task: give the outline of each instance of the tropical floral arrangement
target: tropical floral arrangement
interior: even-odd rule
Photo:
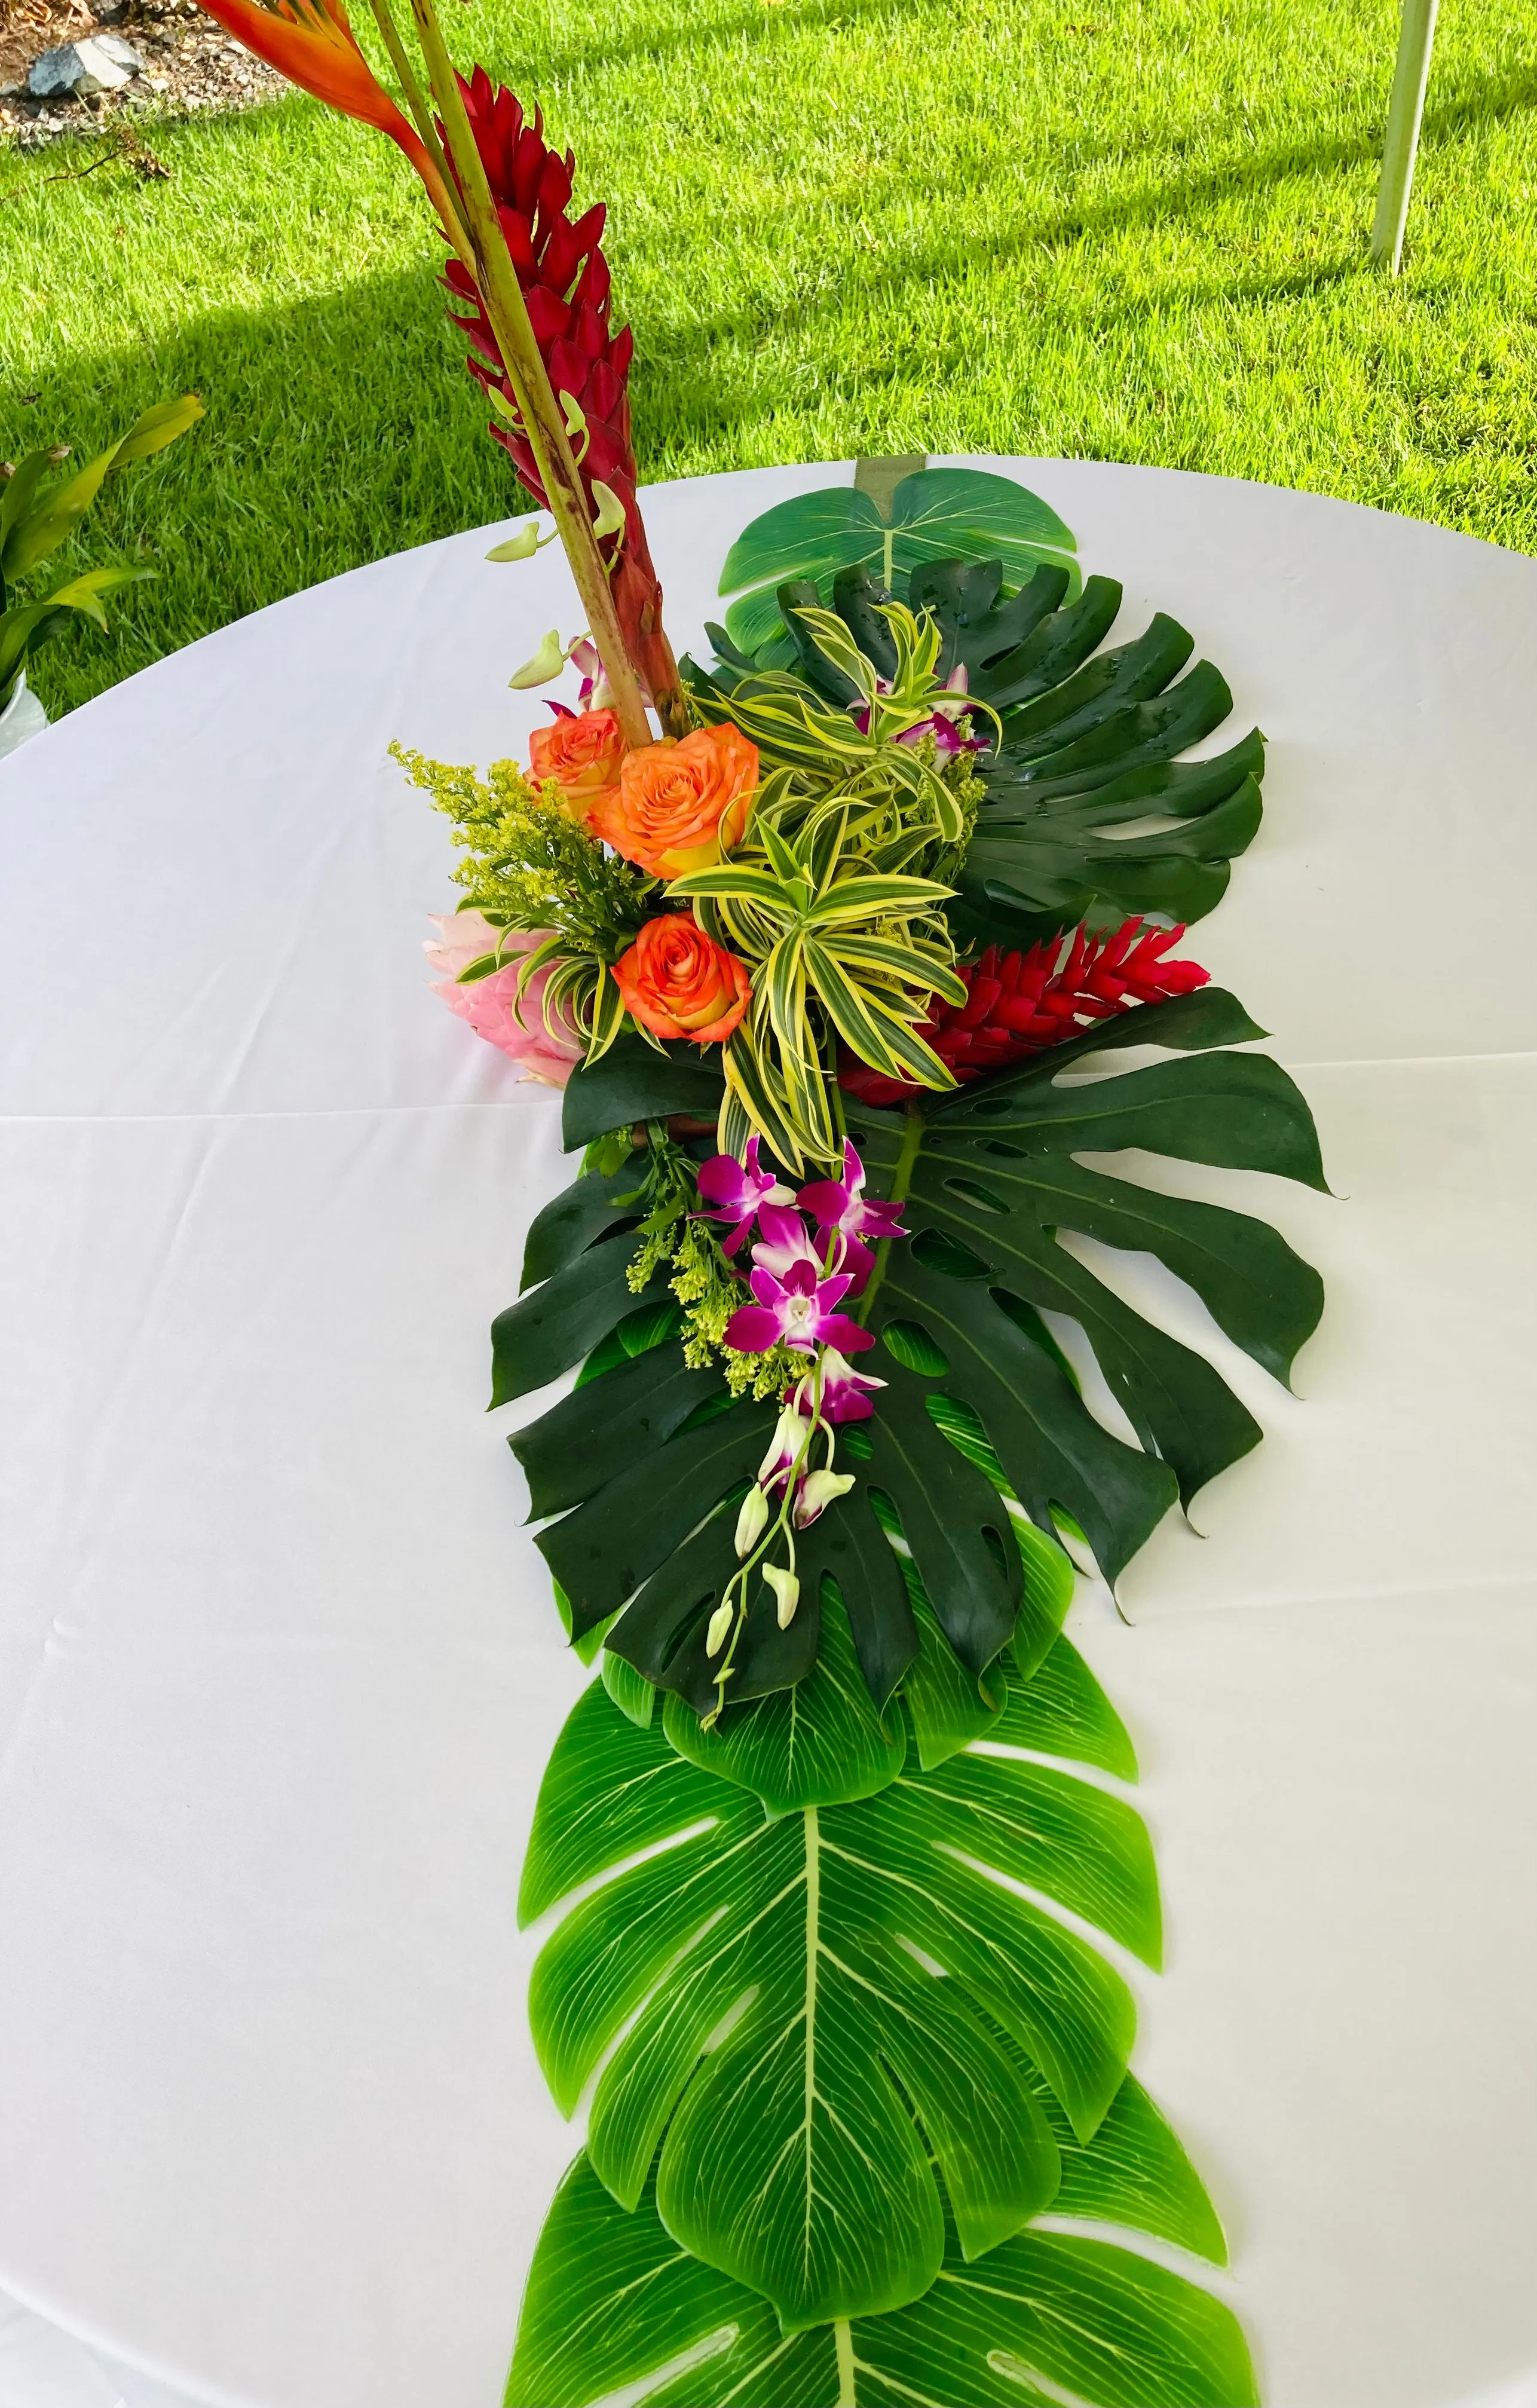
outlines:
[[[440,994],[472,1028],[555,1091],[578,1176],[532,1223],[522,1297],[494,1325],[494,1403],[575,1381],[513,1439],[569,1642],[598,1671],[555,1744],[522,1874],[522,1920],[553,1919],[532,1975],[532,2025],[554,2100],[587,2127],[534,2257],[508,2391],[509,2408],[584,2408],[620,2390],[653,2408],[1242,2408],[1258,2396],[1242,2328],[1200,2272],[1227,2262],[1223,2231],[1193,2164],[1130,2069],[1136,2006],[1109,1946],[1158,1967],[1160,1906],[1129,1737],[1062,1626],[1079,1566],[1115,1580],[1161,1519],[1257,1442],[1260,1427],[1210,1361],[1128,1304],[1074,1240],[1156,1256],[1228,1336],[1282,1381],[1323,1308],[1319,1279],[1263,1221],[1153,1189],[1105,1159],[1135,1152],[1324,1182],[1310,1113],[1239,1003],[1178,950],[1258,824],[1261,737],[1189,758],[1231,710],[1227,684],[1169,617],[1107,648],[1122,598],[1047,506],[1004,477],[920,468],[878,498],[859,485],[801,495],[753,522],[725,560],[712,661],[674,660],[639,502],[629,423],[630,335],[612,332],[601,205],[571,216],[575,172],[510,93],[452,72],[431,0],[411,0],[421,61],[373,0],[406,115],[369,68],[337,0],[208,0],[226,26],[296,80],[395,138],[423,178],[447,236],[450,297],[500,442],[567,549],[586,628],[548,637],[513,685],[579,673],[527,754],[477,772],[396,752],[452,824],[461,899],[428,949]],[[492,557],[527,559],[544,538],[534,519]]]

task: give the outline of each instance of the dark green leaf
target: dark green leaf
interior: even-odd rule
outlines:
[[[1043,1531],[1064,1512],[1085,1534],[1107,1577],[1113,1580],[1178,1491],[1185,1498],[1257,1441],[1259,1427],[1209,1363],[1129,1308],[1057,1240],[1061,1228],[1159,1258],[1198,1291],[1224,1330],[1281,1378],[1321,1312],[1322,1283],[1267,1225],[1220,1208],[1181,1202],[1084,1167],[1076,1154],[1130,1149],[1277,1173],[1323,1185],[1313,1121],[1293,1082],[1265,1056],[1219,1054],[1064,1082],[1060,1071],[1124,1046],[1161,1043],[1196,1051],[1255,1033],[1231,996],[1209,989],[1122,1020],[1007,1072],[927,1103],[906,1207],[912,1242],[894,1247],[869,1306],[869,1326],[923,1329],[949,1366],[932,1391],[971,1408],[1011,1488]],[[1113,1437],[1094,1418],[1029,1326],[1042,1309],[1077,1321],[1142,1442],[1141,1452]],[[913,1118],[852,1109],[874,1193],[889,1187]]]
[[[687,1369],[677,1345],[665,1345],[644,1353],[581,1385],[539,1419],[511,1436],[509,1442],[528,1478],[532,1518],[543,1518],[584,1502],[611,1479],[614,1466],[663,1445],[706,1398],[725,1393],[717,1369]]]
[[[542,1208],[530,1226],[524,1259],[522,1284],[524,1290],[553,1276],[584,1253],[594,1240],[640,1212],[639,1189],[645,1157],[635,1152],[616,1173],[607,1177],[588,1172]]]
[[[537,1541],[571,1600],[574,1630],[579,1632],[625,1606],[720,1502],[755,1475],[774,1428],[774,1407],[741,1402],[728,1413],[643,1455],[614,1455],[609,1479],[582,1505],[540,1534]],[[621,1624],[611,1638],[617,1652],[630,1656],[636,1634]]]
[[[496,1317],[493,1325],[493,1409],[537,1389],[580,1362],[637,1305],[670,1303],[666,1284],[655,1283],[638,1298],[628,1285],[627,1269],[635,1251],[633,1236],[624,1232],[592,1247]]]
[[[565,1088],[563,1107],[563,1144],[570,1152],[612,1130],[651,1118],[684,1114],[714,1121],[724,1090],[718,1050],[682,1042],[657,1051],[635,1036],[619,1036],[595,1066],[577,1066]]]

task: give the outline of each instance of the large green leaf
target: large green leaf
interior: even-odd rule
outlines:
[[[584,2408],[624,2388],[638,2408],[1058,2408],[1065,2396],[1098,2408],[1252,2408],[1258,2397],[1242,2330],[1228,2307],[1204,2288],[1126,2248],[1062,2232],[1025,2229],[971,2266],[951,2234],[939,2280],[923,2299],[896,2313],[786,2333],[764,2300],[679,2247],[657,2214],[654,2186],[632,2213],[621,2208],[582,2156],[569,2169],[545,2224],[527,2281],[506,2408]],[[1194,2172],[1154,2104],[1129,2077],[1094,2143],[1080,2157],[1079,2190],[1069,2212],[1121,2224],[1193,2249],[1219,2231]],[[1062,2214],[1069,2174],[1052,2212]]]
[[[962,945],[1025,945],[1091,912],[1099,922],[1151,913],[1189,923],[1210,911],[1227,888],[1231,859],[1249,844],[1260,823],[1264,743],[1257,729],[1215,757],[1187,762],[1175,757],[1223,724],[1233,701],[1226,681],[1209,662],[1187,667],[1194,646],[1187,630],[1161,612],[1135,640],[1099,652],[1121,605],[1121,586],[1105,577],[1090,577],[1077,600],[1064,607],[1065,572],[1046,566],[1018,593],[1000,599],[1001,565],[949,560],[920,570],[911,579],[910,606],[932,614],[942,637],[937,674],[945,681],[964,666],[970,693],[998,717],[976,716],[976,732],[993,741],[982,763],[985,791],[949,916]],[[896,644],[878,606],[891,597],[861,566],[843,570],[833,581],[831,606],[882,677],[891,676]],[[778,594],[792,632],[780,649],[811,687],[840,707],[856,699],[855,684],[824,654],[797,609],[819,595],[812,580],[787,580]],[[707,715],[730,710],[732,693],[751,665],[726,642],[725,662],[708,675],[687,665]]]
[[[1113,1582],[1177,1492],[1183,1501],[1258,1441],[1259,1426],[1209,1362],[1128,1306],[1059,1240],[1062,1230],[1156,1257],[1195,1290],[1230,1339],[1282,1380],[1323,1308],[1320,1279],[1267,1225],[1227,1209],[1173,1198],[1085,1166],[1076,1156],[1130,1149],[1278,1174],[1324,1187],[1312,1116],[1292,1081],[1267,1057],[1203,1051],[1257,1032],[1226,993],[1211,989],[1142,1011],[911,1114],[852,1110],[874,1194],[903,1184],[911,1243],[893,1246],[867,1317],[872,1329],[920,1327],[947,1369],[922,1378],[929,1398],[957,1398],[976,1413],[1011,1487],[1041,1527],[1053,1527],[1055,1508],[1073,1518]],[[1111,1437],[1092,1416],[1041,1338],[1041,1311],[1062,1312],[1079,1325],[1141,1441],[1141,1452]],[[1064,1078],[1085,1060],[1134,1043],[1202,1050],[1202,1058],[1165,1062],[1118,1077]]]
[[[920,1656],[911,1574],[951,1652],[917,1677],[912,1704],[926,1756],[998,1705],[984,1676],[1027,1620],[1034,1663],[1059,1623],[1034,1604],[1000,1484],[1049,1543],[1075,1526],[1112,1583],[1169,1509],[1254,1447],[1260,1426],[1205,1357],[1128,1306],[1062,1241],[1063,1231],[1158,1259],[1197,1292],[1223,1331],[1281,1380],[1322,1310],[1319,1279],[1268,1225],[1228,1209],[1170,1197],[1078,1158],[1132,1149],[1324,1182],[1312,1120],[1295,1084],[1267,1057],[1215,1050],[1260,1034],[1230,996],[1213,989],[1132,1013],[1012,1070],[903,1114],[850,1107],[875,1194],[905,1188],[912,1241],[895,1244],[869,1297],[869,1325],[884,1342],[867,1361],[887,1382],[864,1440],[846,1441],[839,1458],[855,1484],[800,1541],[803,1607],[783,1634],[767,1588],[750,1601],[733,1699],[771,1694],[809,1670],[825,1586],[836,1584],[872,1698],[882,1708]],[[704,1632],[736,1567],[733,1505],[767,1454],[774,1409],[725,1403],[706,1375],[684,1378],[669,1345],[610,1385],[595,1380],[512,1441],[535,1483],[536,1511],[567,1511],[538,1541],[569,1599],[577,1636],[620,1614],[607,1643],[645,1677],[706,1713],[715,1701]],[[497,1398],[524,1393],[570,1368],[636,1305],[625,1283],[625,1171],[609,1182],[581,1181],[536,1224],[538,1265],[553,1274],[496,1323]],[[1084,1401],[1041,1313],[1077,1323],[1137,1436],[1132,1444],[1108,1430]],[[1110,1055],[1130,1045],[1186,1055],[1110,1077]]]
[[[627,1271],[634,1253],[634,1238],[621,1230],[568,1259],[560,1268],[496,1317],[493,1325],[493,1408],[510,1402],[546,1384],[582,1361],[639,1303],[650,1306],[670,1300],[665,1281],[657,1280],[637,1297],[628,1284]]]
[[[1056,2194],[1060,2161],[1031,2085],[1043,2079],[1081,2143],[1096,2131],[1123,2081],[1136,2018],[1130,1992],[1097,1951],[1010,1885],[1026,1885],[1156,1965],[1160,1948],[1156,1878],[1143,1825],[1125,1802],[1051,1766],[968,1749],[927,1774],[880,1744],[838,1649],[837,1612],[826,1615],[839,1696],[815,1742],[826,1795],[847,1795],[840,1759],[864,1745],[866,1798],[767,1815],[742,1760],[724,1779],[682,1757],[656,1726],[642,1730],[596,1685],[581,1700],[558,1743],[540,1793],[519,1909],[524,1922],[610,1873],[561,1921],[535,1965],[531,2002],[536,2042],[556,2101],[569,2114],[596,2071],[588,2143],[596,2171],[626,2205],[638,2200],[659,2142],[659,2209],[684,2247],[771,2298],[788,2328],[894,2308],[923,2294],[940,2269],[943,2234],[933,2153],[968,2255],[989,2250]],[[814,1725],[823,1711],[810,1683],[801,1711]]]
[[[563,1097],[563,1143],[568,1152],[596,1138],[640,1121],[678,1114],[704,1116],[712,1123],[719,1108],[723,1085],[716,1049],[681,1042],[659,1050],[634,1035],[618,1037],[595,1064],[578,1066],[567,1082]]]
[[[825,489],[780,504],[750,523],[730,549],[720,580],[719,593],[738,595],[726,613],[726,627],[734,642],[751,654],[784,633],[775,589],[789,578],[814,581],[825,603],[839,570],[863,567],[888,587],[935,560],[998,561],[1013,585],[1025,582],[1041,563],[1059,565],[1076,580],[1075,543],[1071,533],[1048,505],[1013,480],[986,472],[928,468],[904,479],[893,494],[890,521],[883,520],[871,498],[852,486]]]

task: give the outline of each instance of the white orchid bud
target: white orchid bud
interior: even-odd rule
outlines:
[[[734,1608],[728,1600],[716,1608],[711,1618],[706,1638],[706,1656],[712,1658],[719,1654],[728,1636],[734,1616]]]
[[[579,402],[568,392],[563,391],[558,395],[565,420],[567,437],[571,445],[574,458],[579,466],[585,456],[591,442],[591,433],[583,411]]]
[[[836,1473],[823,1468],[812,1472],[803,1481],[793,1517],[797,1527],[804,1528],[816,1519],[826,1507],[850,1490],[855,1484],[854,1476]]]
[[[611,489],[601,480],[594,479],[591,492],[599,505],[593,530],[596,538],[601,541],[613,535],[622,533],[626,528],[626,516],[624,505]]]
[[[736,1555],[740,1561],[752,1553],[766,1527],[768,1516],[768,1500],[762,1487],[753,1486],[742,1499],[736,1526],[734,1541]]]
[[[760,1467],[757,1477],[760,1482],[784,1471],[798,1459],[806,1435],[807,1425],[793,1399],[781,1412],[772,1440]]]
[[[549,681],[559,674],[565,663],[566,653],[557,630],[551,630],[545,637],[536,653],[509,681],[510,688],[520,690],[531,688]]]
[[[763,1575],[776,1597],[778,1625],[782,1630],[787,1627],[794,1617],[797,1607],[800,1584],[797,1575],[786,1568],[765,1565]]]
[[[553,534],[540,538],[538,518],[528,518],[517,534],[492,549],[485,556],[488,562],[496,563],[517,562],[533,557],[542,545],[554,540]]]

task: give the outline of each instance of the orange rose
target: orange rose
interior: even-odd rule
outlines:
[[[588,824],[619,853],[657,877],[670,879],[713,865],[741,838],[760,774],[757,748],[729,723],[695,731],[680,741],[661,740],[625,754],[617,785],[588,810]]]
[[[654,918],[643,925],[633,944],[612,967],[626,1009],[638,1022],[662,1039],[692,1038],[700,1042],[724,1041],[740,1024],[752,996],[747,967],[704,933],[690,914],[675,912]]]
[[[617,785],[625,747],[618,720],[611,709],[559,717],[553,725],[536,728],[530,738],[530,776],[535,784],[553,780],[563,788],[566,805],[574,818],[584,818],[596,801]]]

